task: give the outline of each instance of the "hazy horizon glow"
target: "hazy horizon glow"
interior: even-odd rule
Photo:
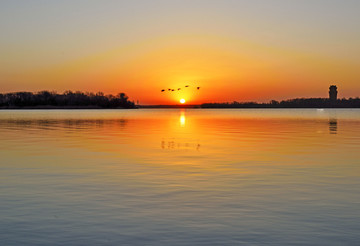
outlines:
[[[328,85],[338,84],[340,97],[355,97],[360,95],[360,75],[357,70],[360,65],[360,30],[359,1],[318,0],[314,1],[287,1],[283,0],[263,1],[204,1],[60,1],[31,0],[27,1],[4,1],[0,3],[0,84],[1,92],[52,90],[58,91],[73,90],[112,93],[125,92],[131,99],[144,104],[177,104],[182,97],[188,104],[229,101],[259,101],[278,100],[297,97],[326,97]],[[161,89],[185,87],[189,83],[189,89],[162,93]],[[200,86],[201,90],[195,90],[195,86]]]

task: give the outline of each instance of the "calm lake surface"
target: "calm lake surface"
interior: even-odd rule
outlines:
[[[360,110],[354,109],[292,109],[288,110],[276,109],[163,109],[133,110],[28,110],[0,111],[0,245],[252,245],[360,245]]]

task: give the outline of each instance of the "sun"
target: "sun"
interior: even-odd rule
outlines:
[[[183,104],[186,102],[185,99],[180,99],[180,103]]]

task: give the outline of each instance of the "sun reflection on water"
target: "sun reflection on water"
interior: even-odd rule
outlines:
[[[181,110],[180,115],[180,123],[181,127],[185,127],[186,119],[185,114],[185,110]]]

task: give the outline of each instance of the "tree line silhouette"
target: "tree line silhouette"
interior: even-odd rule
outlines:
[[[202,108],[360,108],[360,98],[356,98],[342,99],[338,99],[335,101],[325,98],[299,98],[280,101],[273,100],[268,103],[246,102],[243,103],[234,101],[230,103],[229,102],[225,103],[206,103],[201,105]]]
[[[135,108],[135,103],[129,100],[125,93],[120,93],[115,96],[113,95],[105,95],[101,92],[95,93],[86,93],[79,91],[73,92],[69,90],[64,92],[63,94],[59,94],[55,92],[41,91],[36,93],[28,92],[18,92],[12,93],[0,94],[0,108],[36,108],[40,107],[49,108]]]
[[[115,96],[113,95],[106,95],[102,92],[94,93],[85,92],[78,91],[74,92],[70,91],[66,91],[62,94],[48,91],[41,91],[36,93],[28,92],[20,92],[0,94],[0,108],[6,109],[9,108],[136,108],[135,103],[129,100],[125,93],[120,93]],[[268,103],[246,102],[236,102],[238,101],[222,103],[205,103],[200,105],[201,108],[360,108],[360,98],[355,98],[331,100],[327,98],[299,98],[280,101],[273,100]]]

